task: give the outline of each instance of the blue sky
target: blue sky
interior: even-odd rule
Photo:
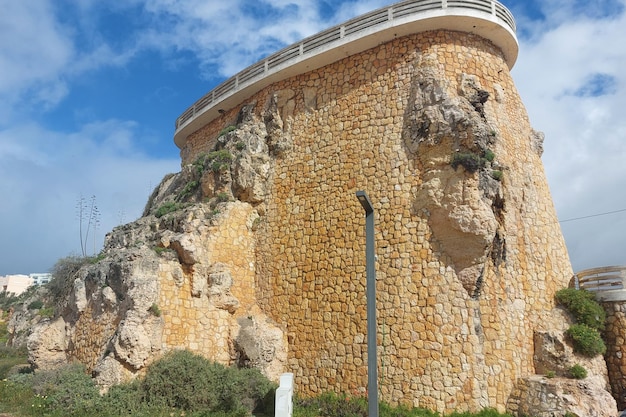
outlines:
[[[96,252],[100,249],[105,233],[115,226],[138,218],[151,190],[166,173],[179,171],[179,151],[173,143],[173,123],[179,114],[222,80],[278,49],[332,25],[391,3],[384,0],[231,0],[227,2],[207,0],[127,0],[123,2],[105,2],[98,0],[0,0],[0,147],[0,274],[46,272],[58,258],[81,251],[76,206],[80,198],[95,195],[102,222],[96,233]],[[626,104],[626,0],[505,0],[517,19],[521,53],[512,73],[535,128],[546,133],[544,162],[560,220],[564,220],[626,209],[626,118],[622,115]],[[575,269],[626,263],[626,211],[561,223]]]

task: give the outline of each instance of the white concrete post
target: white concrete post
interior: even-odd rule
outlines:
[[[275,417],[292,417],[293,409],[293,393],[294,389],[293,384],[293,373],[285,373],[280,376],[280,385],[276,392],[275,403]]]

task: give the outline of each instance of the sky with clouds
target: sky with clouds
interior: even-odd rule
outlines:
[[[139,218],[149,194],[166,173],[179,171],[179,152],[173,142],[173,125],[177,116],[202,95],[233,74],[278,49],[355,16],[392,3],[387,0],[128,0],[119,3],[96,0],[0,0],[0,131],[0,274],[46,272],[59,257],[81,253],[78,206],[94,197],[99,213],[99,228],[89,233],[88,254],[99,251],[105,234],[115,226]],[[546,133],[543,160],[574,269],[626,263],[626,139],[626,44],[626,0],[503,0],[517,18],[520,55],[512,73],[535,128]]]

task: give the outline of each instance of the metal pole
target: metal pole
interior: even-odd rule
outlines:
[[[379,413],[378,400],[377,365],[377,339],[376,300],[376,284],[374,232],[374,210],[370,200],[365,191],[357,191],[356,196],[365,211],[366,217],[366,290],[367,312],[367,339],[368,361],[368,413],[369,417],[378,417]]]

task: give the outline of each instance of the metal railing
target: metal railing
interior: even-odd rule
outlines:
[[[578,289],[583,289],[597,293],[605,291],[622,290],[626,289],[626,266],[608,266],[584,270],[576,273],[572,279],[571,286],[572,286]]]
[[[175,127],[177,131],[188,121],[207,107],[219,102],[244,87],[259,81],[277,69],[287,67],[297,60],[304,58],[308,55],[314,56],[322,48],[327,49],[349,37],[358,39],[395,20],[404,19],[426,12],[438,10],[451,11],[462,9],[489,15],[491,19],[508,28],[514,33],[516,29],[514,18],[508,9],[496,0],[407,0],[363,15],[321,32],[283,49],[248,67],[219,85],[200,99],[180,115],[175,122]]]

